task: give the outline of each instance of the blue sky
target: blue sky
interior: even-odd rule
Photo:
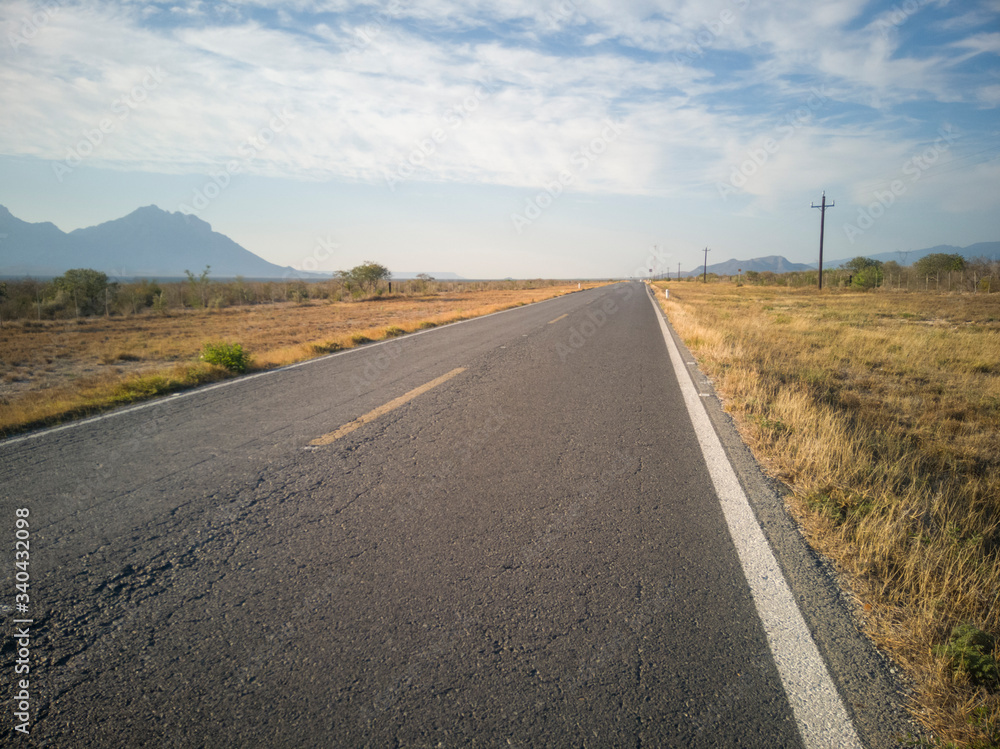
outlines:
[[[414,3],[312,0],[169,3],[3,0],[0,11],[0,202],[25,221],[51,221],[66,231],[120,217],[143,205],[193,213],[270,262],[311,270],[337,270],[372,258],[397,271],[451,271],[466,277],[600,277],[697,267],[707,245],[710,262],[780,254],[796,262],[816,262],[821,193],[837,203],[827,216],[826,258],[1000,240],[1000,0],[805,3],[788,0],[615,0],[432,0]]]

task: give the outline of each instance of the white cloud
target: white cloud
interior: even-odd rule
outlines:
[[[957,42],[955,46],[971,50],[973,54],[991,54],[995,55],[1000,54],[1000,33],[982,33],[973,35]]]
[[[927,106],[963,102],[996,107],[1000,94],[992,81],[972,87],[951,68],[971,54],[997,53],[1000,34],[978,33],[918,58],[899,54],[899,39],[883,33],[885,14],[858,27],[868,2],[851,0],[808,6],[788,0],[763,5],[736,0],[656,2],[558,1],[549,5],[499,0],[385,5],[302,0],[279,3],[196,4],[172,9],[172,24],[161,25],[144,4],[66,4],[28,41],[6,51],[0,80],[8,93],[0,120],[0,150],[60,161],[108,117],[115,125],[85,159],[87,164],[173,173],[205,172],[236,157],[267,128],[276,111],[293,112],[293,122],[243,164],[245,171],[303,179],[346,178],[379,183],[414,159],[413,179],[537,187],[554,177],[613,120],[623,133],[575,177],[574,190],[663,196],[691,190],[711,191],[763,139],[771,136],[784,113],[796,111],[820,82],[829,100],[758,171],[743,192],[768,205],[819,184],[850,185],[867,174],[886,174],[918,137],[897,109],[913,101]],[[5,5],[0,30],[4,38],[16,33],[35,6],[16,0]],[[153,69],[163,71],[164,79],[137,101],[128,99]],[[269,28],[257,13],[261,6],[280,10],[280,24]],[[428,155],[423,147],[438,131],[445,136]],[[115,109],[126,98],[127,117]]]

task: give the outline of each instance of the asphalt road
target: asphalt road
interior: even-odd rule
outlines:
[[[13,699],[21,678],[30,678],[30,737],[16,733],[16,699],[0,716],[0,727],[13,745],[62,747],[605,746],[809,746],[790,705],[810,697],[790,694],[781,677],[683,399],[653,305],[641,283],[597,289],[205,389],[65,428],[0,444],[0,533],[6,533],[2,594],[5,634],[0,671]],[[887,665],[859,636],[825,567],[802,547],[775,494],[748,459],[707,389],[706,403],[862,745],[890,746],[904,729]],[[27,613],[13,612],[15,509],[30,510],[30,602]],[[14,619],[30,617],[30,674],[14,676],[19,654]]]

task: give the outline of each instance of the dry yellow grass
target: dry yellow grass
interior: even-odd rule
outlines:
[[[162,315],[147,313],[134,316],[51,321],[6,323],[0,331],[0,436],[91,413],[228,376],[224,369],[197,362],[205,342],[238,342],[253,355],[253,369],[273,368],[344,348],[350,348],[365,340],[379,340],[430,326],[466,319],[576,291],[576,283],[528,289],[447,290],[424,297],[386,298],[360,302],[329,302],[283,303],[212,310],[181,310]],[[583,284],[587,289],[600,284]]]
[[[910,673],[915,683],[914,714],[942,740],[969,747],[995,747],[1000,736],[1000,694],[954,672],[949,660],[934,654],[958,623],[971,623],[996,637],[1000,634],[1000,295],[924,295],[901,293],[823,292],[715,284],[672,283],[670,300],[660,300],[674,328],[699,360],[761,463],[791,489],[790,505],[813,545],[849,573],[869,634]]]

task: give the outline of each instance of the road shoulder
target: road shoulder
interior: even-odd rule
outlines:
[[[856,605],[847,581],[829,562],[810,547],[785,505],[786,488],[778,481],[766,475],[741,437],[710,381],[698,367],[695,359],[670,325],[657,301],[656,306],[686,366],[687,373],[701,397],[702,404],[745,493],[807,625],[863,743],[871,747],[901,746],[908,734],[918,735],[922,732],[903,707],[907,700],[907,687],[900,670],[887,655],[878,650],[863,632]]]

